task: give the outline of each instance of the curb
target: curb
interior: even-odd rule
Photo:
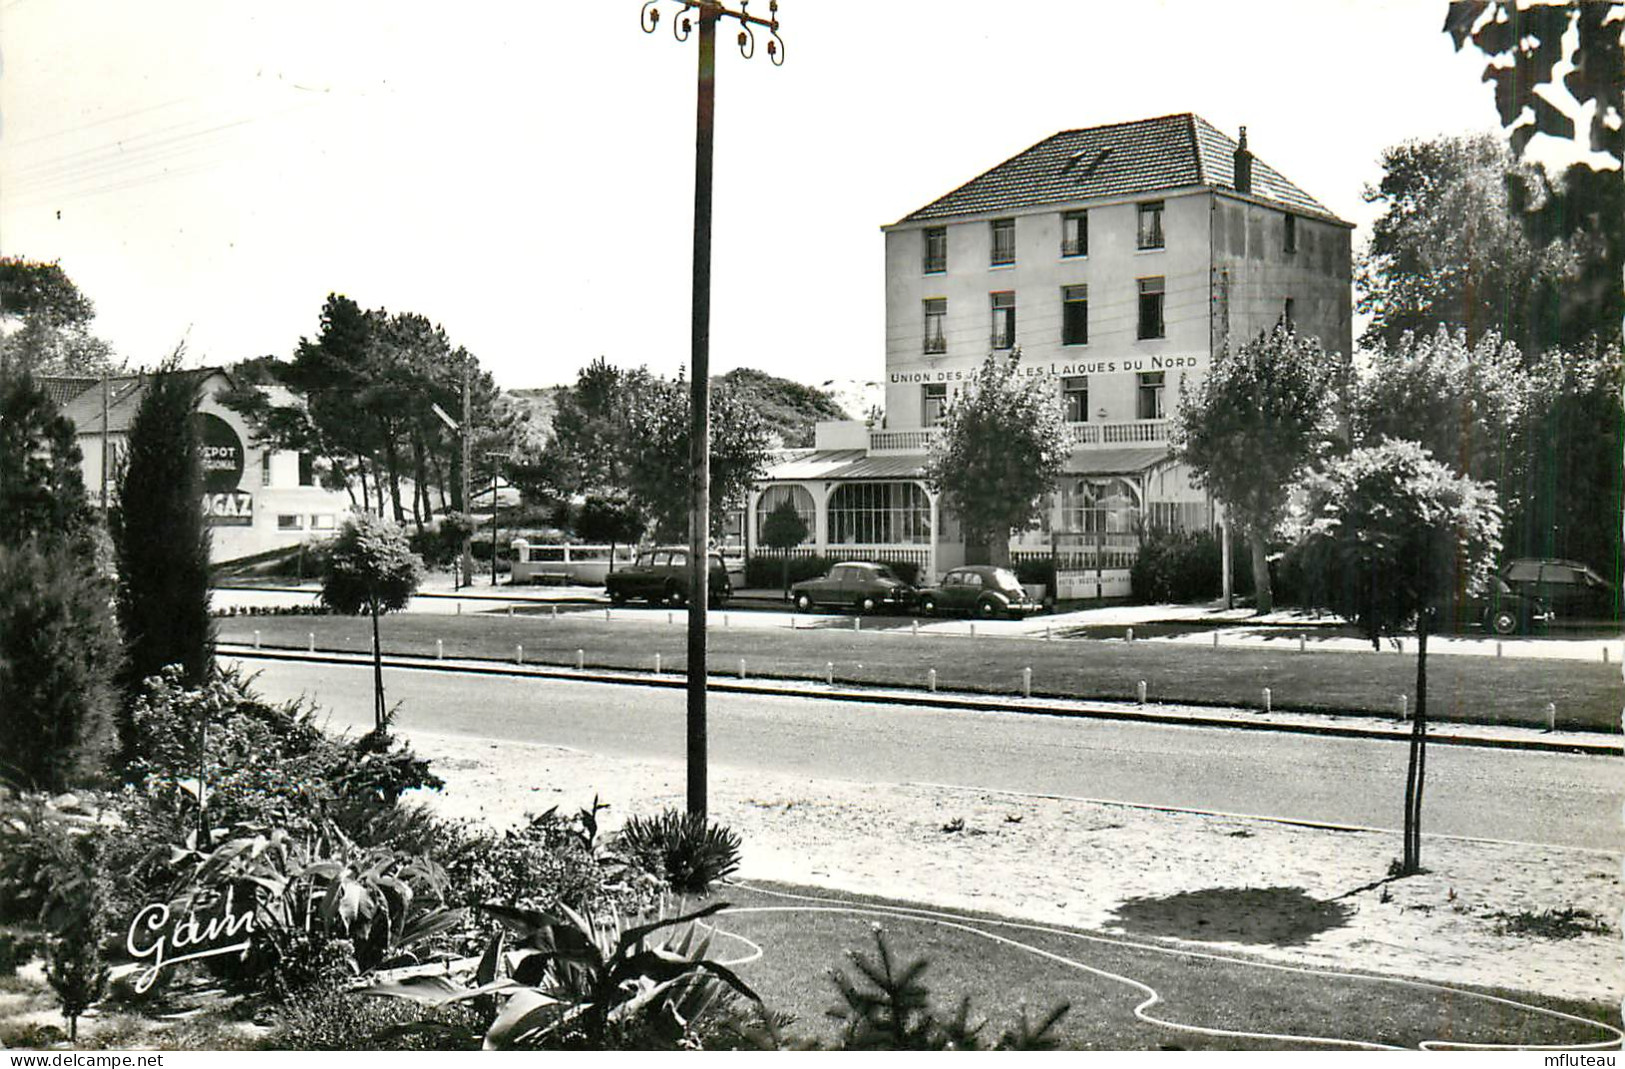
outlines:
[[[1409,742],[1409,728],[1397,726],[1390,730],[1347,724],[1268,720],[1248,709],[1244,718],[1150,711],[1134,705],[1093,701],[1056,704],[1025,698],[1018,704],[994,698],[824,686],[813,682],[799,687],[780,682],[739,680],[713,674],[708,683],[709,691],[779,697],[812,698],[850,702],[965,711],[1015,713],[1187,727],[1263,731],[1337,738]],[[611,669],[574,669],[545,665],[519,665],[502,662],[385,656],[383,666],[396,669],[557,680],[684,690],[687,678],[676,673],[666,675]],[[1513,729],[1517,734],[1486,735],[1452,734],[1448,730],[1430,730],[1428,740],[1434,744],[1610,757],[1625,753],[1625,742],[1591,732],[1578,737],[1542,738],[1536,729]],[[221,644],[215,653],[236,658],[343,665],[371,665],[371,655],[242,646]]]

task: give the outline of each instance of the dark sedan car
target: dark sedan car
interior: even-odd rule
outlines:
[[[1616,624],[1620,616],[1619,594],[1613,585],[1587,565],[1573,560],[1523,558],[1510,561],[1503,570],[1501,577],[1511,589],[1521,595],[1539,600],[1551,609],[1555,624]]]
[[[796,608],[805,612],[819,606],[850,607],[861,613],[873,612],[880,608],[901,609],[913,601],[914,588],[901,579],[886,565],[863,562],[845,562],[833,566],[826,576],[796,583],[791,588],[791,596]]]
[[[1466,600],[1461,624],[1480,623],[1485,630],[1500,635],[1531,632],[1551,621],[1552,611],[1539,599],[1516,591],[1500,577],[1491,577],[1484,595]]]
[[[683,605],[688,601],[690,585],[689,550],[685,547],[662,547],[642,551],[634,564],[612,571],[606,578],[606,592],[615,605],[623,604],[630,599],[643,599],[652,604]],[[711,604],[720,607],[733,592],[723,558],[718,553],[711,553],[708,583]]]
[[[985,618],[1004,616],[1018,617],[1043,611],[1043,604],[1031,598],[1015,575],[1007,569],[989,566],[974,565],[954,568],[947,571],[939,585],[922,589],[917,598],[921,614],[929,616],[941,612],[967,612]]]

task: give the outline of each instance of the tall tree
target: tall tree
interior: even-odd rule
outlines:
[[[1421,817],[1426,765],[1427,709],[1427,643],[1438,611],[1453,598],[1480,591],[1491,573],[1499,547],[1500,516],[1492,489],[1447,469],[1416,443],[1388,440],[1376,446],[1357,448],[1306,480],[1306,503],[1297,552],[1317,601],[1360,625],[1373,641],[1415,624],[1417,636],[1416,702],[1411,734],[1405,800],[1403,873],[1421,872]]]
[[[162,371],[144,377],[141,397],[129,431],[127,460],[119,486],[119,507],[114,528],[118,565],[118,612],[127,658],[123,679],[125,695],[132,697],[140,692],[144,680],[168,665],[179,665],[189,686],[202,682],[212,666],[213,628],[209,614],[209,570],[210,536],[201,507],[204,490],[196,415],[202,383],[198,373],[178,370],[179,350]]]
[[[40,373],[95,375],[122,367],[108,344],[90,333],[89,326],[95,307],[56,262],[42,263],[15,257],[0,257],[0,369],[8,367]]]
[[[121,660],[117,631],[110,608],[110,577],[104,573],[105,557],[97,551],[100,537],[79,473],[79,452],[71,422],[62,417],[47,395],[25,374],[0,374],[0,783],[54,791],[91,779],[100,772],[103,758],[114,748],[116,695],[112,680]]]
[[[789,597],[789,573],[790,551],[803,543],[807,538],[809,532],[805,521],[797,510],[793,501],[787,498],[778,503],[763,522],[761,536],[763,544],[769,548],[779,550],[782,555],[782,587],[785,597]]]
[[[1339,373],[1334,359],[1323,352],[1317,339],[1302,338],[1283,326],[1233,351],[1227,346],[1216,354],[1205,378],[1188,395],[1183,391],[1173,430],[1174,454],[1191,468],[1198,485],[1206,486],[1224,506],[1228,523],[1249,542],[1257,608],[1261,614],[1274,608],[1268,563],[1269,544],[1286,507],[1289,489],[1319,453],[1331,430],[1331,389]]]
[[[627,399],[625,434],[617,446],[621,474],[629,497],[650,520],[659,539],[676,541],[687,537],[689,510],[689,388],[683,380],[650,379],[641,391]],[[756,412],[738,399],[731,390],[722,389],[711,396],[711,533],[719,532],[728,510],[743,507],[750,488],[764,474],[771,444],[770,433]]]
[[[589,543],[607,543],[610,547],[609,569],[613,571],[615,564],[615,548],[620,545],[634,543],[642,536],[646,525],[644,519],[635,506],[621,498],[591,494],[584,500],[575,518],[576,534]]]
[[[1547,234],[1537,241],[1522,219],[1523,211],[1550,200],[1550,183],[1540,166],[1516,162],[1505,146],[1490,135],[1408,142],[1384,151],[1384,174],[1378,188],[1367,187],[1363,198],[1386,208],[1375,224],[1357,271],[1358,310],[1372,316],[1361,343],[1370,348],[1398,344],[1406,333],[1430,334],[1440,326],[1466,330],[1470,344],[1492,331],[1515,342],[1527,353],[1590,329],[1591,318],[1583,315],[1576,324],[1561,322],[1563,288],[1580,275],[1579,260],[1562,234]]]
[[[1008,565],[1011,533],[1027,526],[1037,516],[1046,496],[1054,491],[1073,444],[1058,395],[1039,379],[1021,374],[1019,348],[1004,358],[990,353],[948,409],[939,433],[933,438],[925,466],[925,478],[965,525],[967,542],[984,544],[994,565]]]
[[[72,422],[62,415],[49,396],[27,372],[0,375],[0,544],[17,545],[33,537],[55,544],[80,540],[94,523],[82,480],[80,451]]]
[[[423,563],[411,550],[407,538],[398,526],[366,514],[359,514],[351,518],[336,537],[324,565],[322,601],[340,613],[368,613],[372,623],[375,696],[375,731],[381,735],[386,729],[388,721],[381,664],[380,616],[406,607],[422,580]]]

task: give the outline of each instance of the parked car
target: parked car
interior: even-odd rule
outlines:
[[[1517,592],[1501,577],[1491,577],[1483,595],[1466,599],[1458,621],[1463,626],[1474,624],[1481,625],[1484,630],[1500,635],[1531,632],[1549,622],[1553,616],[1550,608],[1538,598]]]
[[[887,565],[863,562],[845,562],[834,565],[824,577],[801,581],[791,586],[791,598],[797,609],[806,612],[818,606],[849,606],[861,613],[869,613],[881,608],[900,609],[913,603],[914,587],[900,579]]]
[[[1535,598],[1549,607],[1557,624],[1599,623],[1616,624],[1621,613],[1617,588],[1584,563],[1569,560],[1542,558],[1521,558],[1510,561],[1503,569],[1501,577],[1517,594]]]
[[[1014,574],[1008,569],[990,566],[972,565],[949,569],[939,585],[922,589],[917,597],[921,615],[933,615],[939,612],[966,612],[985,618],[1004,616],[1018,617],[1044,611],[1044,605],[1030,596]]]
[[[620,605],[634,599],[645,600],[652,604],[685,605],[691,589],[688,547],[657,547],[641,551],[633,564],[618,568],[607,575],[605,582],[606,591],[613,604]],[[722,606],[731,595],[732,587],[724,561],[720,554],[711,552],[708,584],[711,605]]]

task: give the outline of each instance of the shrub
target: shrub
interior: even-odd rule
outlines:
[[[30,543],[15,547],[0,545],[0,781],[9,780],[23,787],[58,791],[96,777],[116,744],[117,692],[113,681],[121,660],[118,635],[110,607],[111,586],[69,547]]]
[[[102,954],[103,921],[108,915],[108,880],[102,869],[98,838],[91,836],[75,836],[66,850],[59,853],[47,870],[50,886],[47,916],[51,934],[47,947],[46,978],[60,1000],[62,1013],[69,1023],[69,1041],[77,1041],[77,1019],[101,998],[107,987],[109,968]]]
[[[662,873],[671,888],[680,892],[702,892],[739,868],[741,839],[739,835],[724,826],[711,824],[705,816],[669,808],[655,817],[634,816],[627,821],[616,840],[619,849],[648,871]]]
[[[1145,537],[1130,573],[1135,600],[1148,603],[1209,601],[1222,593],[1221,554],[1218,540],[1209,532],[1174,532],[1157,530]]]
[[[1024,584],[1042,585],[1050,596],[1055,595],[1057,589],[1055,561],[1051,558],[1042,558],[1038,559],[1026,559],[1015,562],[1013,569],[1019,581]]]
[[[460,557],[464,539],[472,534],[474,525],[466,515],[461,513],[448,513],[438,518],[432,525],[410,535],[408,540],[411,550],[419,556],[429,568],[447,568]]]
[[[443,1007],[424,1007],[393,999],[363,996],[335,990],[313,991],[307,996],[281,1004],[273,1015],[273,1029],[261,1045],[271,1050],[478,1050],[486,1024],[474,1007],[462,1003]]]

